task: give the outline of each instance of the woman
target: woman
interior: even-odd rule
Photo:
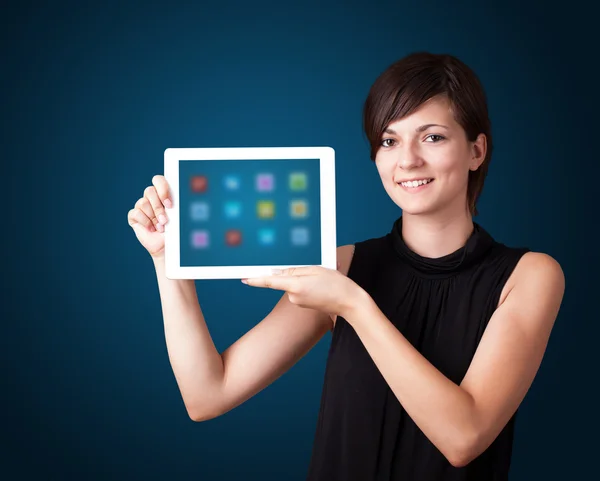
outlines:
[[[197,421],[213,418],[237,406],[273,382],[315,345],[330,328],[333,333],[308,480],[508,480],[515,415],[539,367],[564,293],[564,276],[558,263],[548,255],[505,246],[493,239],[473,218],[491,157],[492,141],[485,94],[475,74],[456,57],[415,52],[392,65],[374,82],[364,107],[364,127],[371,146],[371,155],[387,193],[403,212],[387,235],[338,248],[338,271],[316,267],[290,269],[267,277],[243,280],[247,285],[284,291],[284,295],[267,317],[220,355],[215,348],[202,315],[193,280],[170,280],[165,277],[163,233],[170,205],[168,184],[158,175],[127,217],[139,240],[150,253],[156,267],[170,360],[189,415]]]

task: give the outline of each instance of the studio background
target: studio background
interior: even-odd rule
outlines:
[[[0,25],[4,247],[2,302],[2,469],[4,479],[86,480],[304,480],[307,471],[316,424],[330,333],[282,378],[237,409],[209,422],[195,423],[188,418],[168,360],[156,279],[150,257],[137,241],[125,217],[154,175],[163,172],[163,152],[167,147],[332,146],[336,152],[338,239],[340,245],[386,234],[400,213],[383,190],[361,128],[362,104],[374,79],[390,64],[410,52],[422,50],[456,55],[477,72],[488,94],[495,149],[476,220],[500,242],[550,254],[560,262],[566,275],[566,294],[542,366],[518,416],[510,480],[583,479],[596,469],[598,419],[596,398],[590,395],[597,375],[599,326],[596,305],[598,255],[593,231],[597,212],[597,86],[592,75],[594,15],[585,3],[576,0],[552,10],[545,2],[459,2],[350,1],[342,2],[197,2],[193,4],[103,2],[93,6],[80,2],[11,2],[3,3]],[[281,293],[251,288],[235,280],[196,281],[200,302],[217,348],[222,351],[268,314]]]

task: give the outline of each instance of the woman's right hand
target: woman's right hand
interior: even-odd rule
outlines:
[[[160,175],[155,175],[152,180],[152,186],[148,186],[144,191],[144,195],[136,202],[134,208],[129,211],[127,216],[129,225],[132,227],[137,238],[144,248],[155,258],[164,256],[164,227],[168,220],[166,209],[172,207],[172,202],[169,196],[169,186],[164,176]]]

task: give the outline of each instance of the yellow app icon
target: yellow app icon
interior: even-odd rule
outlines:
[[[259,218],[264,219],[273,218],[275,214],[275,209],[273,201],[258,201],[257,206],[257,214]]]
[[[308,203],[303,200],[292,200],[290,203],[290,216],[294,218],[302,218],[307,217],[308,213]]]

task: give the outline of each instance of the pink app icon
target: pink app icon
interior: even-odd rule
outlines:
[[[209,235],[208,231],[204,230],[196,230],[192,232],[192,246],[195,248],[204,248],[208,247],[209,243]]]
[[[272,191],[274,188],[274,178],[273,174],[267,173],[263,173],[256,176],[256,189],[261,192],[268,191]]]

